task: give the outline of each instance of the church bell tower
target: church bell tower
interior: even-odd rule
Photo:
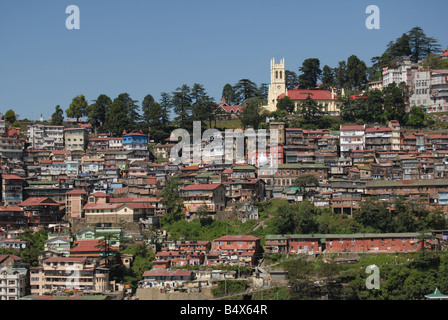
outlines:
[[[271,80],[269,85],[268,98],[268,103],[266,107],[268,111],[276,111],[277,97],[281,94],[286,94],[287,92],[286,88],[285,71],[285,62],[284,58],[280,60],[280,63],[275,63],[275,57],[270,62],[271,76]]]

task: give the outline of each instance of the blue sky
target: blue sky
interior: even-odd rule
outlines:
[[[426,34],[436,38],[444,48],[448,47],[448,23],[446,17],[448,0],[407,1],[389,0],[321,0],[317,1],[285,0],[225,0],[120,0],[39,0],[0,0],[0,113],[12,108],[21,118],[35,119],[42,114],[45,119],[52,115],[57,104],[66,110],[74,96],[84,94],[89,102],[104,93],[114,98],[125,91],[140,103],[148,92],[158,101],[162,92],[171,92],[183,84],[201,83],[216,102],[220,100],[223,86],[227,83],[234,84],[244,77],[258,84],[270,82],[269,62],[271,58],[285,58],[286,68],[296,72],[306,58],[319,58],[322,67],[326,64],[332,67],[354,54],[370,65],[370,59],[384,51],[388,42],[394,40],[415,26],[421,26]],[[65,25],[66,7],[73,4],[80,8],[80,30],[68,30]],[[377,5],[380,10],[380,30],[370,30],[365,27],[367,5]]]

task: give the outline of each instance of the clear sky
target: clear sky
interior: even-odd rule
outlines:
[[[354,54],[370,65],[370,59],[384,52],[387,44],[416,26],[422,27],[426,35],[436,38],[444,48],[448,48],[448,0],[407,1],[397,0],[317,0],[313,1],[291,0],[155,0],[0,0],[0,113],[12,108],[19,115],[19,119],[51,116],[57,104],[66,110],[74,96],[83,93],[90,102],[105,93],[113,99],[121,93],[126,92],[140,103],[148,92],[158,101],[162,92],[171,92],[182,85],[203,84],[209,95],[219,102],[223,86],[227,83],[234,84],[244,77],[258,84],[270,82],[270,58],[285,59],[286,69],[296,72],[306,58],[319,58],[322,67],[326,64],[332,67]],[[380,10],[380,30],[368,30],[364,23],[369,15],[365,12],[368,5],[377,5]],[[80,10],[80,30],[67,30],[65,22],[69,15],[65,12],[68,5],[77,5]]]

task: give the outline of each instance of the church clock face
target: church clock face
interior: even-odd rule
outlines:
[[[277,85],[277,89],[280,89],[281,88],[280,84],[278,87]]]

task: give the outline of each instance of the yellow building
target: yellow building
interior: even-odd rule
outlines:
[[[317,102],[323,112],[330,115],[339,115],[340,110],[337,98],[337,93],[334,89],[328,90],[321,90],[317,89],[313,90],[302,90],[295,88],[289,91],[286,87],[285,72],[285,61],[283,57],[279,64],[275,63],[275,59],[271,59],[271,81],[269,85],[268,98],[268,104],[264,107],[267,111],[272,112],[276,111],[278,100],[286,96],[292,99],[295,104],[296,111],[300,110],[300,104],[310,96],[313,99]]]

